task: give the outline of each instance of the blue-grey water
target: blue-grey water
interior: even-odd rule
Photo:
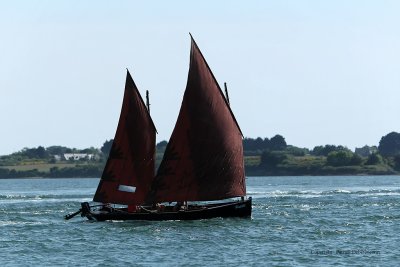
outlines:
[[[332,266],[336,265],[375,266],[398,266],[400,262],[400,176],[348,176],[343,177],[251,177],[247,179],[247,193],[254,198],[252,219],[229,218],[193,221],[137,222],[90,222],[78,216],[68,222],[63,219],[64,215],[78,210],[81,202],[91,200],[99,179],[0,179],[0,266],[180,266]]]

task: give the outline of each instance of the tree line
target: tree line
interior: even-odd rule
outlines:
[[[260,138],[256,138],[260,141],[251,140],[252,145],[257,144],[256,149],[263,149],[261,155],[260,160],[258,165],[249,166],[250,172],[254,172],[263,175],[315,175],[338,174],[394,174],[400,172],[400,134],[396,132],[391,132],[380,139],[378,146],[365,146],[361,148],[357,148],[354,152],[344,146],[338,145],[324,145],[316,146],[312,149],[303,149],[291,146],[287,146],[285,149],[275,150],[269,148],[265,149],[265,145],[261,144]],[[295,158],[299,156],[303,158]]]
[[[343,173],[354,174],[363,172],[389,174],[400,170],[400,133],[392,132],[380,138],[378,146],[365,146],[361,148],[357,148],[354,152],[344,146],[338,145],[324,145],[316,146],[312,149],[302,148],[287,144],[284,137],[278,134],[270,138],[264,137],[251,138],[247,137],[243,139],[246,171],[247,175],[275,175],[284,174],[291,175],[314,174],[330,174],[339,171]],[[0,173],[0,177],[34,177],[38,176],[47,177],[99,177],[113,143],[112,139],[105,141],[100,149],[92,147],[83,149],[78,149],[61,146],[51,146],[46,148],[42,146],[34,148],[25,148],[20,151],[4,156],[0,156]],[[37,170],[17,171],[9,167],[25,161],[55,163],[55,156],[67,153],[85,153],[98,155],[97,159],[91,161],[83,160],[82,164],[76,164],[66,168],[52,167],[49,172],[41,172]],[[167,141],[162,141],[156,144],[157,162],[161,159],[167,145]],[[8,166],[3,169],[1,166]]]

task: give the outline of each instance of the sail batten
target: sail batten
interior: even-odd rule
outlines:
[[[242,133],[225,97],[214,76],[193,38],[192,39],[189,72],[186,88],[177,121],[156,176],[152,183],[151,189],[146,199],[148,203],[171,201],[198,201],[217,200],[246,195],[243,158]]]
[[[154,176],[155,156],[155,141],[156,129],[142,98],[128,70],[127,73],[124,95],[119,122],[109,156],[106,164],[99,184],[93,200],[96,202],[126,204],[142,204],[149,189],[152,180]]]

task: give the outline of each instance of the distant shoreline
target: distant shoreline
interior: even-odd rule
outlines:
[[[377,176],[375,177],[384,176],[400,176],[400,174],[338,174],[334,175],[246,175],[246,178],[261,177],[296,177],[300,178],[305,177],[345,177],[360,176],[358,177],[365,176]],[[12,178],[10,177],[8,178],[0,177],[0,180],[25,179],[77,179],[100,179],[100,177],[16,177]]]
[[[251,177],[267,177],[272,176],[276,177],[297,176],[368,176],[395,175],[400,175],[398,171],[383,162],[375,165],[343,166],[329,166],[319,158],[313,158],[306,162],[303,160],[311,157],[292,157],[288,160],[278,164],[273,165],[254,162],[254,157],[252,156],[245,161],[245,175]],[[53,164],[48,163],[44,164],[28,165],[0,166],[0,179],[18,179],[41,178],[98,178],[102,175],[104,167],[104,163],[86,163],[79,163],[63,164],[59,163]]]
[[[246,176],[260,177],[267,176],[354,176],[377,175],[400,175],[400,133],[393,132],[382,137],[379,146],[365,146],[361,148],[357,148],[354,152],[343,146],[327,145],[316,146],[312,150],[298,147],[287,144],[283,136],[277,135],[270,138],[243,138],[243,157]],[[103,146],[99,149],[93,147],[80,150],[61,146],[25,148],[18,152],[0,157],[0,179],[47,178],[96,178],[101,177],[108,158],[109,152],[113,143],[112,139],[104,142]],[[168,141],[161,141],[156,145],[155,170],[160,166]]]

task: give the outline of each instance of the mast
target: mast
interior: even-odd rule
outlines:
[[[146,105],[149,113],[150,115],[150,107],[149,96],[149,92],[150,91],[146,90]]]
[[[224,83],[225,91],[226,98],[228,105],[230,105],[229,94],[228,95],[227,83],[226,82]]]

